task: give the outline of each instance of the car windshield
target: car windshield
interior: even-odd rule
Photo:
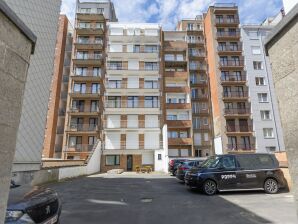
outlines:
[[[204,161],[200,166],[202,168],[213,168],[217,167],[220,161],[220,157],[216,157],[215,156],[211,157]]]

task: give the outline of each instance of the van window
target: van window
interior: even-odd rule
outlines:
[[[235,169],[236,167],[235,161],[234,157],[230,156],[225,156],[223,157],[221,163],[222,161],[222,167],[226,169]]]
[[[275,164],[271,156],[267,155],[259,155],[257,156],[258,164],[258,168],[261,169],[266,169],[275,168]]]
[[[253,170],[257,169],[257,165],[258,167],[257,161],[255,155],[240,155],[242,156],[237,156],[237,160],[239,164],[239,166],[241,169],[248,170]]]

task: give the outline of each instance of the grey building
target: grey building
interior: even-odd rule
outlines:
[[[298,210],[298,167],[297,163],[298,159],[298,151],[297,147],[298,143],[298,127],[297,123],[298,117],[297,111],[298,107],[298,69],[298,3],[295,6],[272,31],[265,41],[266,52],[269,56],[272,67],[273,81],[275,86],[283,129],[284,133],[285,147],[289,163],[289,167],[292,180],[292,191],[295,197],[296,205]]]
[[[17,139],[16,150],[13,167],[14,177],[17,181],[26,181],[31,179],[32,175],[32,171],[40,169],[41,156],[42,152],[48,102],[53,70],[54,56],[55,46],[57,34],[58,20],[61,4],[61,0],[28,0],[24,1],[16,0],[4,0],[8,5],[32,31],[36,35],[38,40],[36,44],[35,53],[31,58],[28,73],[28,78],[26,83],[20,124]]]
[[[285,150],[283,136],[278,108],[274,88],[270,63],[265,54],[263,43],[264,39],[274,26],[270,25],[242,25],[241,30],[241,34],[243,45],[243,50],[245,58],[245,63],[247,74],[248,85],[250,86],[249,91],[251,102],[251,112],[252,112],[254,132],[256,141],[256,152],[269,152],[283,151]]]

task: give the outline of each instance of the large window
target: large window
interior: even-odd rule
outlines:
[[[106,157],[106,161],[105,161],[107,166],[111,166],[120,165],[120,156],[118,155],[107,155]]]
[[[158,108],[158,97],[156,96],[145,96],[145,107],[148,108]]]
[[[263,62],[261,61],[253,61],[253,66],[255,70],[262,70],[263,68]]]
[[[260,111],[261,115],[261,119],[264,120],[270,120],[271,119],[271,115],[269,110],[262,110]]]
[[[265,84],[265,78],[263,77],[256,77],[255,79],[257,87],[258,86],[264,86]]]
[[[259,102],[264,103],[268,102],[268,94],[266,93],[258,93],[258,98]]]
[[[274,135],[273,128],[264,128],[263,130],[264,138],[274,138]]]

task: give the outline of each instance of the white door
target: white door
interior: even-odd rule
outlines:
[[[127,132],[126,137],[126,148],[127,150],[132,149],[139,149],[139,134],[136,132]]]
[[[133,88],[138,89],[139,87],[139,77],[128,77],[128,81],[127,88]]]
[[[120,128],[120,115],[108,115],[107,124],[107,128]]]
[[[107,135],[106,133],[105,139],[105,143],[106,149],[120,149],[120,133],[108,133]]]
[[[147,133],[145,133],[144,136],[145,143],[144,144],[145,149],[150,149],[152,150],[159,149],[160,145],[159,144],[159,133],[151,132]]]
[[[145,153],[143,154],[142,155],[142,165],[153,165],[154,163],[154,157],[153,153]]]
[[[128,69],[131,70],[138,70],[139,68],[139,61],[137,60],[129,60],[128,63]]]
[[[148,128],[158,128],[159,126],[158,115],[145,115],[145,127]]]
[[[130,128],[138,128],[138,123],[139,123],[138,119],[138,115],[127,115],[127,127]]]
[[[202,136],[201,138],[201,133],[194,133],[194,144],[197,145],[202,145],[202,139],[201,141]]]

